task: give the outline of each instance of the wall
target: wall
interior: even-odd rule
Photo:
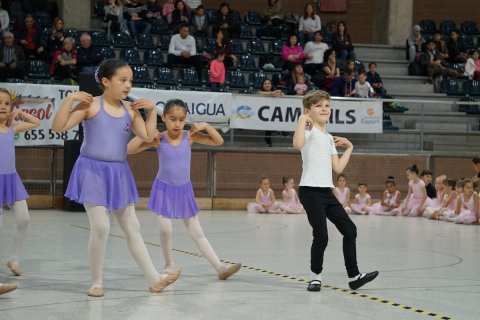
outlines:
[[[459,1],[443,0],[414,0],[413,9],[413,22],[416,23],[423,19],[431,19],[437,23],[437,27],[440,22],[447,19],[455,21],[459,29],[461,22],[468,20],[475,21],[479,26],[480,22],[480,1],[476,0],[463,0]]]

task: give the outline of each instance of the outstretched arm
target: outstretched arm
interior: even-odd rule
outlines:
[[[93,101],[93,97],[91,94],[81,91],[70,94],[66,97],[63,102],[60,108],[55,115],[52,126],[53,131],[58,132],[63,132],[68,130],[77,125],[86,118],[87,111]],[[72,106],[75,101],[80,101],[80,102],[72,111]]]
[[[190,133],[191,141],[194,142],[206,145],[214,146],[218,146],[223,144],[224,140],[223,139],[217,130],[207,123],[202,121],[201,123],[195,123],[191,126]],[[205,131],[206,134],[201,132],[199,131]]]
[[[10,119],[12,120],[16,117],[20,118],[23,122],[13,125],[13,129],[15,133],[20,132],[24,132],[35,128],[39,126],[40,124],[40,120],[36,117],[23,111],[15,111],[10,114]]]
[[[146,142],[141,139],[137,137],[135,137],[131,140],[129,142],[127,146],[127,153],[130,154],[136,154],[148,149],[152,147],[157,147],[158,149],[161,138],[161,134],[157,130],[157,133],[153,141],[149,142]]]

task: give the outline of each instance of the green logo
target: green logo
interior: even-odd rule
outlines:
[[[15,132],[14,139],[14,140],[18,140],[20,138],[20,134],[17,132],[16,134]]]

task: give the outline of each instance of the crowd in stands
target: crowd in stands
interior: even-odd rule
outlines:
[[[407,194],[403,195],[397,189],[397,185],[393,176],[388,176],[385,182],[385,190],[376,201],[368,192],[368,186],[366,182],[358,182],[357,187],[357,192],[352,198],[350,189],[347,185],[347,177],[343,174],[337,175],[337,185],[332,191],[347,213],[357,215],[368,215],[422,217],[435,220],[441,220],[458,224],[480,224],[480,205],[479,194],[475,191],[480,175],[480,158],[476,157],[472,160],[475,174],[472,178],[450,179],[444,174],[438,175],[433,181],[433,173],[429,170],[424,170],[420,173],[417,166],[413,165],[406,169],[406,174],[408,179]],[[270,180],[264,175],[260,180],[259,188],[256,193],[255,201],[247,204],[247,212],[252,213],[305,213],[300,203],[294,187],[294,179],[285,177],[282,182],[284,187],[281,200],[276,200],[274,191],[270,187]]]

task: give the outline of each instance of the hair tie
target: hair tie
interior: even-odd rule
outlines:
[[[95,80],[99,85],[101,82],[99,78],[99,74],[98,76],[99,70],[99,65],[96,69],[94,74]]]

